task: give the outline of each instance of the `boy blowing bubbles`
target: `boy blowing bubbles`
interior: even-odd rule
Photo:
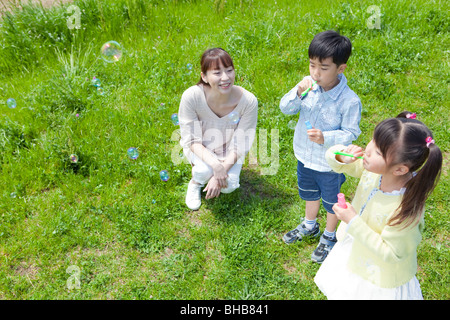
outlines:
[[[346,78],[343,73],[347,66],[347,61],[351,54],[351,41],[347,38],[332,30],[318,33],[312,41],[308,49],[310,75],[305,77],[281,99],[280,108],[283,113],[290,115],[300,113],[293,140],[294,153],[297,159],[297,171],[299,194],[305,202],[305,216],[300,225],[283,236],[284,242],[288,244],[302,240],[303,235],[316,237],[320,235],[319,225],[316,221],[320,206],[320,199],[327,212],[327,220],[326,227],[312,256],[312,260],[319,263],[323,262],[336,242],[335,232],[338,220],[332,208],[337,201],[337,196],[342,185],[345,181],[345,176],[332,171],[325,158],[325,154],[328,148],[336,144],[349,145],[360,136],[361,103],[359,97],[348,87]],[[303,91],[311,88],[307,94],[302,96]]]

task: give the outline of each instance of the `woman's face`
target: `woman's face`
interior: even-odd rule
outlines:
[[[205,74],[201,74],[203,80],[210,85],[211,89],[219,92],[224,94],[230,92],[235,80],[235,69],[231,66],[225,68],[221,62],[216,68],[208,70]]]

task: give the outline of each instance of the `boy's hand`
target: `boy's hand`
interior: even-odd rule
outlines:
[[[305,79],[301,81],[298,86],[298,90],[297,94],[300,98],[301,97],[301,93],[305,91],[307,89],[311,87],[313,82],[309,79]]]
[[[320,144],[324,144],[324,137],[322,131],[318,129],[314,128],[312,129],[307,130],[307,134],[310,141]]]

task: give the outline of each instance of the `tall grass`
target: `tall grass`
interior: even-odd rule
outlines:
[[[17,102],[16,109],[0,108],[0,298],[7,299],[325,299],[312,280],[319,266],[310,261],[310,256],[317,244],[313,239],[292,247],[282,244],[281,236],[296,225],[303,214],[304,204],[298,197],[292,144],[293,132],[286,124],[295,118],[281,114],[278,107],[280,98],[308,72],[307,48],[313,36],[322,30],[335,29],[352,39],[353,51],[346,74],[350,86],[360,97],[363,104],[362,133],[356,143],[364,145],[370,140],[374,126],[381,120],[407,109],[414,112],[432,129],[436,141],[446,155],[442,180],[427,203],[425,235],[419,249],[418,276],[425,299],[449,299],[449,229],[447,216],[449,200],[448,157],[449,147],[448,86],[449,6],[446,2],[426,1],[320,1],[204,1],[82,0],[73,2],[81,10],[81,29],[67,28],[67,4],[46,9],[23,2],[21,8],[4,13],[0,28],[0,102],[14,96]],[[275,175],[262,175],[261,170],[266,164],[244,166],[240,190],[213,200],[204,201],[200,211],[190,212],[184,205],[186,185],[190,177],[190,167],[184,163],[173,163],[172,156],[178,152],[176,127],[170,122],[170,114],[177,112],[182,92],[198,81],[200,54],[213,45],[222,47],[232,54],[237,71],[237,83],[255,94],[259,102],[258,129],[279,129],[279,168]],[[100,46],[110,39],[123,44],[124,56],[118,63],[110,64],[101,59]],[[81,269],[81,290],[67,288],[67,270],[73,264]],[[368,6],[378,4],[381,14],[381,29],[367,28]],[[351,198],[358,182],[350,177],[342,190]],[[126,155],[128,147],[138,147],[139,157],[132,162]],[[93,76],[100,79],[104,93],[100,95],[91,83]],[[162,182],[158,174],[163,169],[169,171],[170,181]],[[325,211],[320,210],[320,225],[325,226]],[[71,154],[78,155],[78,163],[68,161]]]

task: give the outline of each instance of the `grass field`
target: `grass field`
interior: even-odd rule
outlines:
[[[279,101],[308,71],[308,46],[315,33],[332,28],[351,38],[353,51],[345,73],[351,88],[362,98],[362,134],[355,143],[363,145],[369,142],[376,123],[405,110],[417,113],[418,118],[429,126],[444,155],[444,170],[439,184],[427,203],[423,240],[418,249],[418,277],[425,299],[450,300],[449,251],[449,178],[448,171],[450,146],[449,91],[449,1],[443,1],[232,1],[205,1],[81,0],[72,2],[80,9],[80,28],[69,29],[67,20],[75,13],[67,11],[70,4],[48,8],[23,3],[22,8],[4,12],[0,24],[0,269],[0,299],[326,299],[312,281],[319,267],[309,259],[318,242],[311,239],[291,246],[283,244],[281,236],[296,226],[303,215],[304,203],[297,194],[296,163],[292,148],[293,131],[287,124],[296,117],[283,115],[279,109]],[[258,134],[267,132],[268,145],[257,152],[258,164],[247,162],[242,172],[240,189],[217,199],[205,201],[199,211],[189,211],[183,202],[191,167],[178,158],[177,126],[172,124],[170,115],[177,112],[182,92],[198,81],[200,56],[205,49],[219,45],[230,53],[236,66],[237,84],[254,93],[259,101]],[[115,63],[103,62],[100,52],[101,44],[113,39],[123,46],[123,58]],[[358,181],[349,177],[342,191],[351,199]],[[139,157],[132,161],[126,156],[129,147],[138,147]],[[102,82],[103,94],[99,94],[90,81],[94,76]],[[170,179],[165,183],[158,175],[161,170],[169,171]],[[326,213],[322,207],[318,221],[324,229]],[[7,98],[16,99],[17,108],[7,108]],[[78,155],[78,163],[69,162],[70,154]],[[72,287],[74,278],[79,279],[80,289]],[[271,131],[278,133],[278,141]]]

